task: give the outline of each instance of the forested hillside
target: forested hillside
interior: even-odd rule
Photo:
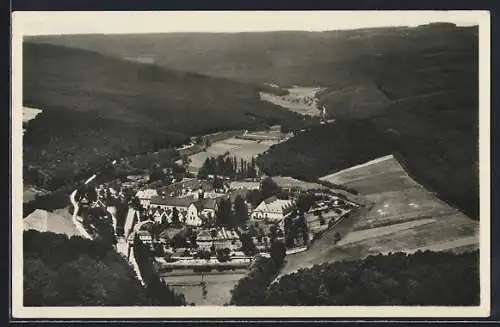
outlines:
[[[23,236],[24,284],[24,291],[23,300],[25,306],[142,306],[152,304],[164,306],[181,305],[185,304],[183,297],[175,294],[165,286],[157,289],[163,294],[148,292],[141,285],[132,268],[109,244],[97,241],[92,241],[77,237],[68,238],[67,236],[53,233],[41,233],[37,231],[26,231]]]
[[[53,184],[49,181],[45,187],[52,188],[70,183],[78,173],[114,157],[150,151],[181,144],[194,135],[228,129],[256,129],[279,123],[283,120],[297,119],[297,115],[284,109],[259,100],[257,87],[247,84],[171,70],[165,70],[150,64],[141,64],[116,59],[92,52],[51,45],[36,44],[25,41],[23,51],[23,104],[44,110],[36,119],[29,122],[24,138],[24,164],[37,170],[40,179],[54,179]]]
[[[330,263],[314,266],[308,269],[303,269],[293,274],[283,276],[266,290],[262,290],[260,286],[248,283],[244,290],[241,285],[238,294],[247,292],[252,295],[246,299],[238,296],[238,305],[305,306],[332,306],[336,305],[377,306],[474,306],[479,305],[479,252],[458,254],[426,251],[408,255],[400,253],[372,256],[360,261],[349,261]],[[261,290],[257,295],[255,290]]]

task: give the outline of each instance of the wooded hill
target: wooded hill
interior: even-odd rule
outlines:
[[[279,123],[283,120],[296,120],[299,116],[284,109],[259,100],[258,89],[252,85],[172,70],[166,70],[150,64],[142,64],[117,59],[93,52],[58,46],[25,42],[23,50],[23,104],[42,109],[42,113],[34,120],[30,121],[24,137],[24,165],[37,166],[42,177],[59,180],[44,186],[50,188],[70,183],[79,172],[115,157],[152,151],[186,142],[189,136],[229,129],[257,129]]]

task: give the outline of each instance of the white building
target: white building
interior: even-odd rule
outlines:
[[[217,208],[217,202],[215,199],[207,198],[197,200],[188,207],[186,219],[184,224],[191,226],[200,226],[206,221],[215,219]]]
[[[282,200],[275,197],[271,197],[261,202],[255,209],[251,215],[251,219],[256,220],[264,220],[262,219],[277,220],[275,221],[282,220],[287,212],[287,211],[294,207],[293,201],[289,200]]]
[[[208,230],[203,230],[198,233],[197,237],[196,242],[200,249],[210,251],[212,245],[217,249],[223,249],[227,248],[232,251],[239,250],[242,245],[239,236],[236,231],[223,228],[218,229]]]
[[[150,203],[148,208],[153,215],[157,215],[156,212],[164,211],[169,218],[173,216],[174,209],[176,209],[179,215],[178,217],[180,222],[184,221],[187,215],[188,209],[191,204],[197,201],[194,197],[188,196],[190,197],[175,198],[177,197],[165,197],[160,196],[151,198]],[[157,219],[155,216],[155,220]]]
[[[148,207],[150,204],[152,198],[158,196],[158,192],[154,189],[144,189],[146,190],[141,190],[136,193],[136,195],[140,202],[143,207]]]
[[[232,181],[231,183],[230,181],[229,188],[232,190],[238,190],[242,189],[253,190],[259,190],[260,188],[260,182],[248,181]]]

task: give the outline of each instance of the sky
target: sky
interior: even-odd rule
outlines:
[[[485,12],[473,11],[315,11],[207,11],[176,11],[124,12],[15,12],[12,19],[14,28],[24,35],[85,34],[167,33],[175,32],[255,32],[289,30],[319,31],[389,26],[415,26],[435,22],[451,22],[461,26],[477,25],[481,14],[484,18]]]

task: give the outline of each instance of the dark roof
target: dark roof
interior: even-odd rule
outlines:
[[[171,197],[165,197],[157,196],[159,197],[155,197],[151,198],[151,200],[150,204],[153,205],[165,205],[179,207],[187,207],[195,201],[193,197],[189,196],[181,198]]]
[[[277,197],[275,196],[271,196],[273,197],[270,197],[264,200],[265,203],[268,204],[273,202],[277,200]]]
[[[189,188],[193,190],[195,190],[201,188],[206,191],[210,190],[212,189],[212,185],[210,182],[206,181],[202,181],[195,178],[190,180],[178,182],[160,188],[161,193],[162,192],[169,193],[179,191],[183,189],[184,188]]]
[[[207,209],[211,209],[215,210],[217,203],[217,199],[205,198],[194,202],[194,204],[198,210]]]

